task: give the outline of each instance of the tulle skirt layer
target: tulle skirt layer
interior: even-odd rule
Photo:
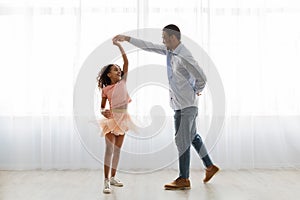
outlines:
[[[100,126],[102,130],[102,136],[104,136],[108,133],[112,133],[116,135],[123,135],[129,130],[134,130],[135,128],[135,126],[131,119],[130,115],[127,112],[127,110],[122,110],[124,111],[113,112],[112,115],[113,115],[112,118],[107,119],[107,118],[100,120]]]

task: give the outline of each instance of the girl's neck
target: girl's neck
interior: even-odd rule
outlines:
[[[112,85],[120,81],[121,80],[111,80],[111,85]]]

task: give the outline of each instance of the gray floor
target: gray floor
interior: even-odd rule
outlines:
[[[191,171],[191,177],[192,189],[185,191],[168,191],[163,189],[163,185],[169,182],[176,177],[178,171],[168,170],[161,171],[150,174],[137,175],[120,173],[119,177],[126,185],[121,188],[113,187],[113,194],[103,194],[102,191],[103,178],[102,171],[90,170],[62,171],[0,171],[0,200],[33,200],[37,199],[42,200],[61,200],[75,200],[79,199],[90,200],[98,199],[141,200],[155,200],[159,199],[166,200],[194,199],[213,200],[247,200],[270,199],[287,200],[300,199],[300,169],[282,169],[280,170],[242,170],[236,171],[224,170],[219,172],[209,184],[202,184],[203,171]]]

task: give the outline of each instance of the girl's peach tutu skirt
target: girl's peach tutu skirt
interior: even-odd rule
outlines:
[[[119,110],[113,110],[112,113],[113,117],[108,119],[106,118],[100,120],[100,126],[102,130],[102,136],[104,136],[108,133],[112,133],[115,135],[124,135],[128,130],[132,130],[134,131],[136,130],[136,126],[135,125],[131,119],[130,115],[128,114],[126,109],[121,109]]]

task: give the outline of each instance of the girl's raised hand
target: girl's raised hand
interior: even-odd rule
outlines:
[[[127,36],[121,35],[117,35],[112,39],[120,42],[121,42],[125,41],[126,37]]]
[[[119,46],[121,45],[118,41],[117,39],[113,38],[112,40],[114,45]]]

